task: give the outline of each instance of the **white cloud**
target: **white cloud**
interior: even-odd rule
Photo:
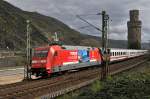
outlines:
[[[87,25],[85,23],[77,19],[75,16],[78,14],[97,13],[105,9],[110,16],[112,20],[110,27],[110,33],[111,31],[110,38],[115,39],[127,39],[127,22],[129,19],[129,10],[132,9],[139,9],[140,11],[140,20],[141,18],[143,24],[142,25],[142,41],[145,42],[149,40],[150,40],[150,28],[149,30],[150,24],[149,18],[150,16],[150,6],[149,8],[150,1],[148,0],[102,0],[5,0],[20,8],[24,10],[31,11],[36,11],[43,14],[51,16],[57,18],[67,24],[76,29],[85,25]],[[96,17],[93,16],[89,17],[84,17],[89,21],[97,26],[101,25],[100,24],[100,17]],[[89,29],[81,30],[80,31],[88,34],[95,35],[99,34],[100,33],[92,28]]]

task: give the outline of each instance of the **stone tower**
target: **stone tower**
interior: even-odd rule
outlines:
[[[139,19],[139,10],[130,10],[130,21],[127,22],[128,30],[128,48],[131,49],[140,49],[141,47],[141,27],[142,23]]]

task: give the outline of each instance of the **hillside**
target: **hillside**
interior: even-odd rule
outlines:
[[[42,15],[36,12],[30,12],[24,11],[2,0],[0,2],[0,49],[6,49],[7,47],[7,46],[11,49],[17,50],[24,49],[26,44],[26,20],[30,20],[31,21],[32,31],[31,35],[32,39],[32,46],[38,46],[46,44],[48,44],[48,38],[49,40],[52,36],[54,32],[58,32],[59,37],[63,38],[63,40],[64,44],[79,45],[96,46],[100,46],[100,42],[101,42],[100,38],[88,35],[82,34],[75,30],[70,28],[70,27],[58,20],[54,18],[47,16]],[[119,41],[111,40],[111,47],[115,47],[126,48],[126,41]]]
[[[26,42],[26,33],[25,35],[26,29],[26,19],[27,18],[23,17],[23,11],[22,11],[19,9],[13,6],[6,2],[2,1],[0,1],[0,41],[1,39],[0,43],[0,47],[2,48],[6,48],[6,46],[7,46],[12,49],[19,49],[25,46]],[[32,39],[33,44],[40,43],[45,43],[47,38],[43,35],[40,32],[33,24],[32,26],[32,33],[33,31],[32,36],[33,41]]]
[[[27,19],[31,21],[32,27],[32,35],[31,33],[32,39],[32,45],[35,46],[43,45],[48,43],[48,39],[54,34],[51,33],[58,32],[59,32],[59,35],[62,39],[63,37],[63,42],[66,44],[76,45],[80,45],[84,40],[86,41],[85,44],[83,43],[82,45],[86,45],[99,46],[99,42],[96,40],[94,40],[91,36],[87,36],[92,38],[89,41],[86,35],[81,34],[78,32],[72,29],[60,21],[54,18],[42,15],[36,12],[29,12],[23,11],[20,9],[4,1],[0,1],[0,47],[1,49],[5,49],[7,46],[11,49],[21,49],[25,47],[26,41],[26,21]],[[91,43],[91,41],[93,42],[95,43]]]

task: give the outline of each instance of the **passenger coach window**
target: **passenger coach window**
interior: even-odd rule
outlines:
[[[127,53],[123,52],[124,55]]]

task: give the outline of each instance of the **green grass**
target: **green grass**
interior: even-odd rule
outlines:
[[[103,89],[103,87],[101,81],[97,80],[91,85],[91,91],[95,93],[96,93],[102,89]]]
[[[80,90],[75,91],[60,97],[58,98],[61,99],[150,99],[150,62],[146,63],[145,62],[145,66],[143,65],[142,64],[140,68],[135,68],[135,71],[134,69],[130,71],[122,73],[118,75],[112,77],[110,76],[104,81],[100,81],[98,80],[93,83],[87,87],[85,87]]]

